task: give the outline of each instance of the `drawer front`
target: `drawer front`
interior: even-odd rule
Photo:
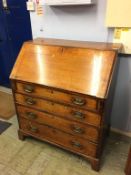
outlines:
[[[41,125],[35,122],[29,121],[23,118],[20,118],[19,120],[20,124],[20,128],[27,134],[29,134],[36,137],[46,141],[48,141],[59,145],[70,150],[75,151],[75,152],[84,154],[88,156],[96,156],[97,144],[92,143],[77,137],[60,131],[52,128],[48,126],[44,125]]]
[[[98,114],[86,111],[71,107],[67,106],[65,106],[61,104],[54,103],[43,99],[36,98],[32,98],[32,97],[16,93],[15,96],[16,102],[33,108],[46,112],[60,116],[70,120],[78,121],[84,123],[96,126],[100,126],[101,118],[102,117]]]
[[[66,120],[63,118],[62,118],[45,113],[34,110],[30,108],[19,106],[17,106],[18,114],[19,112],[19,117],[22,117],[32,121],[35,121],[41,124],[43,124],[51,126],[55,128],[71,134],[73,134],[77,136],[82,137],[91,141],[96,142],[98,141],[99,135],[99,130],[95,127],[94,127],[87,125],[76,122],[70,121],[71,120]]]
[[[70,105],[77,106],[80,108],[89,109],[96,111],[100,110],[96,108],[98,107],[97,103],[97,100],[93,98],[88,97],[79,95],[75,95],[69,94],[52,89],[43,87],[42,86],[38,86],[30,84],[16,83],[16,88],[17,92],[23,93],[29,95],[34,95],[38,97],[42,97],[50,100],[57,101],[61,103],[66,103]]]

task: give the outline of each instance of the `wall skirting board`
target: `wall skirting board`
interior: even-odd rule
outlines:
[[[0,86],[0,91],[5,92],[11,94],[12,94],[12,90],[9,88],[5,88],[7,87]]]
[[[111,131],[125,136],[131,137],[131,132],[125,132],[121,130],[114,128],[111,127]]]

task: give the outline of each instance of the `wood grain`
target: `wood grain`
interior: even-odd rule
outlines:
[[[59,109],[57,105],[56,107],[56,111],[54,106],[54,111],[51,113],[51,110],[46,110],[45,108],[40,110],[40,111],[34,109],[30,107],[30,108],[26,106],[18,105],[17,103],[17,107],[16,105],[19,114],[24,116],[27,112],[31,111],[31,112],[39,115],[39,113],[44,112],[58,116],[65,119],[73,121],[77,122],[76,121],[80,123],[89,125],[94,126],[99,128],[101,124],[101,115],[96,113],[91,112],[79,109],[67,107],[68,106],[63,106],[63,109],[61,113],[60,110],[57,109]],[[42,119],[41,116],[40,119]]]
[[[20,125],[21,131],[26,131],[26,134],[28,134],[42,139],[46,141],[54,142],[56,144],[60,145],[61,147],[63,146],[76,152],[85,154],[87,156],[94,156],[96,155],[96,151],[97,145],[95,144],[74,136],[60,131],[48,126],[44,125],[40,125],[35,122],[30,122],[27,120],[23,118],[20,118]],[[37,131],[34,131],[30,128],[33,127],[37,128]],[[74,144],[77,143],[76,145]],[[77,145],[78,143],[78,147]]]
[[[20,128],[18,132],[20,140],[24,140],[26,136],[32,136],[60,147],[83,156],[89,160],[92,166],[92,169],[98,171],[100,168],[100,161],[107,129],[110,123],[110,107],[112,103],[111,99],[113,95],[112,91],[114,84],[114,76],[117,60],[117,54],[121,47],[119,44],[115,45],[110,43],[96,43],[59,40],[52,40],[48,39],[44,40],[39,39],[37,40],[24,43],[10,77],[11,79],[16,109]]]
[[[75,92],[88,95],[93,96],[100,98],[106,98],[107,94],[108,86],[111,76],[112,68],[116,58],[116,52],[112,50],[99,50],[93,49],[62,47],[61,45],[61,49],[57,49],[57,45],[53,51],[52,46],[47,46],[36,44],[31,44],[25,43],[23,47],[20,55],[18,59],[10,77],[12,79],[23,80],[21,81],[31,82],[43,85],[50,87],[54,87],[59,89],[63,89],[68,91]],[[48,54],[50,51],[51,48],[51,54]],[[21,63],[22,60],[22,65]]]
[[[125,171],[126,175],[130,175],[131,173],[131,146],[130,148],[127,161]]]
[[[68,93],[61,91],[56,90],[52,88],[48,88],[43,86],[39,86],[34,84],[28,83],[23,83],[17,82],[16,85],[16,90],[17,92],[31,96],[43,98],[49,100],[56,102],[68,104],[72,106],[78,107],[86,109],[95,110],[100,110],[98,109],[97,109],[97,105],[98,101],[94,98],[91,98],[91,97],[76,93]],[[78,105],[80,104],[75,104],[75,99],[77,99],[77,98],[83,101],[85,103]]]
[[[47,125],[60,130],[77,136],[80,137],[84,138],[91,141],[98,142],[99,136],[99,128],[98,128],[88,125],[77,122],[72,121],[68,120],[65,119],[57,116],[52,115],[42,112],[41,112],[27,108],[21,108],[17,107],[19,114],[20,119],[22,117],[28,120],[36,122],[40,124],[42,124]]]

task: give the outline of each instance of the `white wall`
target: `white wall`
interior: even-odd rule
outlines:
[[[106,0],[98,0],[97,5],[93,6],[89,6],[67,7],[44,7],[44,16],[37,16],[35,12],[31,12],[31,19],[33,34],[33,38],[42,37],[54,38],[71,39],[78,40],[97,41],[101,42],[112,41],[113,29],[108,30],[105,26],[105,18],[106,4]],[[115,93],[114,104],[113,102],[112,121],[112,127],[126,131],[131,131],[131,74],[131,59],[129,56],[128,58],[124,57],[120,57],[120,65]]]
[[[36,13],[32,12],[31,15],[31,20],[33,31],[33,37],[35,38],[40,36],[52,38],[58,38],[71,39],[78,40],[99,41],[107,41],[108,33],[107,29],[104,25],[105,12],[106,6],[106,1],[104,0],[99,0],[97,4],[98,5],[89,6],[83,5],[85,6],[57,7],[52,7],[44,6],[44,13],[43,17],[37,16]],[[43,28],[43,32],[40,32],[41,28]]]

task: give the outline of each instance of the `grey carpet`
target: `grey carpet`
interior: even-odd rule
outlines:
[[[3,121],[0,120],[0,134],[2,134],[6,129],[12,125],[11,123]]]

